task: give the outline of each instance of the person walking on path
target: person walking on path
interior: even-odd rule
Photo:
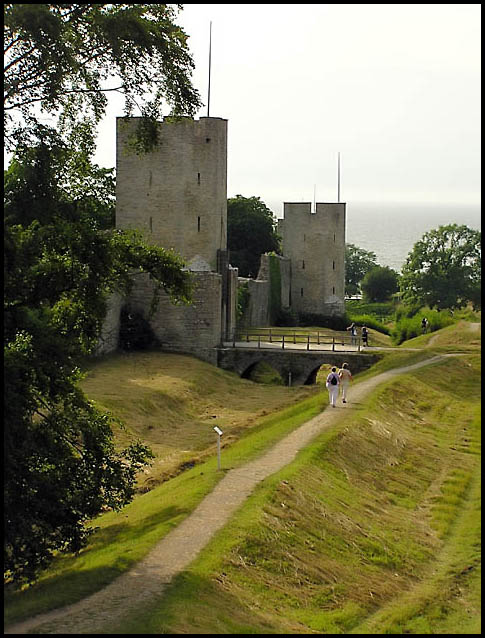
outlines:
[[[366,326],[364,325],[362,328],[361,334],[362,336],[362,345],[364,346],[368,346],[368,330]]]
[[[428,333],[427,332],[429,323],[426,317],[423,317],[422,322],[421,320],[422,332],[424,334]]]
[[[354,322],[350,323],[352,324],[345,330],[349,330],[351,335],[351,345],[357,345],[357,327],[356,327]]]
[[[342,390],[342,399],[343,403],[346,403],[347,393],[348,388],[350,383],[353,379],[352,375],[348,367],[348,363],[344,362],[341,369],[340,369],[338,374],[340,379],[340,383]]]
[[[340,377],[337,372],[337,367],[332,367],[330,372],[327,377],[326,382],[326,386],[329,393],[329,401],[331,406],[335,408],[339,392]]]

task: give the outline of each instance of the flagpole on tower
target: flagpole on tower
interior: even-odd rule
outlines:
[[[211,76],[211,39],[212,25],[212,21],[210,21],[209,47],[209,67],[208,88],[208,92],[207,113],[207,117],[209,117],[210,109],[210,98]]]
[[[338,158],[337,177],[337,189],[338,193],[337,194],[337,201],[340,202],[340,152],[338,152]]]

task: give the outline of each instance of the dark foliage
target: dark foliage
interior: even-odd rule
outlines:
[[[234,198],[228,199],[227,234],[227,244],[230,255],[231,265],[239,269],[239,276],[256,278],[259,270],[261,255],[270,252],[280,253],[279,240],[276,230],[276,222],[270,209],[257,197],[245,197],[238,195]]]

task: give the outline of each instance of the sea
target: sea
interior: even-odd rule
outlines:
[[[346,242],[375,253],[377,263],[382,266],[387,266],[400,272],[415,243],[421,239],[425,233],[440,226],[451,224],[465,225],[476,230],[481,230],[481,206],[475,205],[403,204],[382,203],[376,204],[347,202],[346,211]]]

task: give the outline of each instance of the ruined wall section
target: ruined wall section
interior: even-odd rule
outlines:
[[[130,308],[140,313],[149,320],[150,325],[160,345],[164,350],[192,354],[213,364],[215,354],[210,350],[221,346],[221,275],[213,272],[200,272],[191,274],[195,280],[195,288],[191,305],[175,305],[171,303],[169,296],[161,290],[157,309],[152,315],[151,310],[151,304],[153,296],[154,284],[146,273],[135,274],[133,289],[127,302]]]
[[[240,325],[245,328],[256,327],[268,327],[274,323],[272,315],[278,310],[274,307],[275,302],[283,310],[289,310],[291,278],[291,261],[284,257],[277,255],[262,254],[257,279],[239,278],[240,283],[248,283],[249,302]],[[271,259],[277,260],[279,275],[278,281],[274,281],[271,276]]]
[[[312,203],[284,203],[284,218],[278,221],[278,230],[282,238],[284,256],[291,260],[291,308],[298,313],[307,313],[331,316],[342,316],[345,311],[344,300],[345,278],[345,224],[346,212],[344,203],[316,203],[316,212],[312,212]]]
[[[123,296],[119,293],[112,293],[107,302],[107,313],[102,328],[97,347],[95,352],[96,356],[100,356],[116,351],[119,345],[120,321],[120,315],[122,306],[124,302]]]

